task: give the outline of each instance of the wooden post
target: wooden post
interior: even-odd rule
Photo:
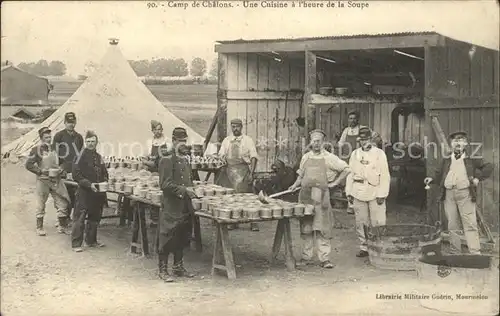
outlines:
[[[228,86],[227,75],[227,66],[228,68],[227,55],[220,53],[218,55],[218,81],[217,104],[219,115],[217,123],[217,139],[218,143],[217,147],[219,149],[222,142],[227,135],[227,106],[228,102],[227,97]]]
[[[436,147],[436,137],[433,130],[432,117],[435,114],[431,112],[433,107],[433,100],[428,97],[432,94],[435,76],[434,71],[436,61],[433,59],[432,48],[427,45],[424,49],[424,54],[425,86],[425,96],[424,100],[425,116],[425,138],[424,145],[428,145],[431,150],[430,154],[426,154],[426,172],[427,176],[433,177],[440,165],[440,161],[441,157],[437,157],[437,152],[441,149]],[[426,195],[427,203],[427,211],[428,223],[433,225],[441,216],[440,200],[439,196],[439,190],[436,185],[433,185]]]
[[[310,104],[312,98],[311,95],[316,93],[317,87],[316,62],[316,56],[313,52],[306,50],[305,53],[305,79],[304,110],[303,116],[304,115],[306,122],[306,127],[304,130],[305,137],[307,138],[309,132],[316,128],[315,116],[316,110],[314,105]]]

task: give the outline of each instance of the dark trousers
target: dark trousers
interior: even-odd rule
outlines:
[[[102,206],[87,210],[76,208],[74,209],[73,218],[73,223],[71,235],[72,248],[81,247],[85,236],[85,241],[87,245],[92,245],[97,243],[97,228],[101,219],[102,213]]]
[[[66,186],[68,194],[70,199],[70,203],[68,206],[68,218],[71,219],[72,211],[73,210],[75,206],[76,196],[76,192],[78,188],[79,187],[73,186]]]
[[[174,258],[174,266],[182,265],[183,259],[183,249],[189,245],[190,237],[192,226],[191,217],[183,223],[178,225],[174,230],[172,236],[168,242],[158,250],[160,265],[162,261],[167,262],[169,254],[173,254]]]

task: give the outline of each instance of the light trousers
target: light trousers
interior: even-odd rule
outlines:
[[[386,205],[385,201],[381,205],[377,204],[376,200],[372,200],[367,202],[359,200],[354,198],[352,206],[354,210],[355,214],[356,231],[360,245],[360,250],[367,251],[367,244],[366,237],[364,229],[364,225],[369,226],[382,226],[386,225]]]
[[[320,231],[314,231],[314,233],[305,234],[301,234],[301,238],[303,239],[303,245],[302,260],[312,260],[314,255],[315,242],[316,240],[316,246],[318,258],[320,262],[324,262],[329,260],[329,256],[331,251],[331,240],[326,238],[322,235]],[[313,236],[316,235],[316,238]]]
[[[37,180],[36,185],[36,193],[37,201],[36,218],[43,218],[45,214],[46,203],[48,199],[49,195],[51,195],[53,199],[55,207],[57,211],[57,217],[62,218],[67,216],[68,201],[60,195],[56,193],[56,187],[51,187],[50,185],[39,180]]]
[[[475,254],[480,254],[480,244],[476,214],[476,204],[471,200],[469,188],[464,189],[447,189],[446,192],[444,204],[444,208],[448,223],[448,230],[452,231],[455,230],[461,230],[463,229],[464,233],[470,253]]]

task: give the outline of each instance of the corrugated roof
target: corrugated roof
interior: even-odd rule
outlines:
[[[332,40],[339,39],[362,38],[390,37],[407,36],[435,35],[444,36],[440,34],[432,31],[422,31],[420,32],[412,32],[390,33],[362,34],[350,35],[327,36],[321,37],[312,37],[290,38],[264,39],[252,40],[245,40],[243,39],[233,40],[217,41],[217,43],[224,44],[230,44],[253,43],[279,42],[289,41],[293,42],[296,41],[319,40],[326,40],[330,39]]]

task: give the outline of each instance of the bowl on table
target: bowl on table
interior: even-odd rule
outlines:
[[[59,176],[60,172],[60,169],[56,168],[50,168],[48,171],[48,176],[52,178],[54,178],[58,176]]]
[[[96,187],[99,193],[100,192],[107,192],[108,188],[108,182],[99,182],[101,183],[96,183]]]
[[[296,216],[302,216],[304,215],[305,205],[301,204],[296,204],[294,207],[293,215],[294,214]]]

